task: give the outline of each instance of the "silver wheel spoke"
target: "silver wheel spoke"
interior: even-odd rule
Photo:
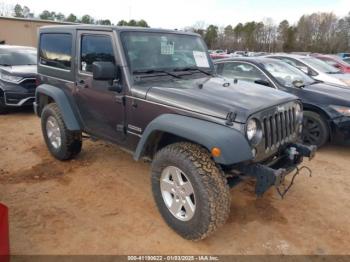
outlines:
[[[182,204],[180,200],[177,200],[174,198],[172,203],[169,209],[170,209],[170,211],[174,214],[178,214],[182,207]]]
[[[185,182],[181,187],[183,188],[186,196],[191,196],[189,195],[193,194],[193,190],[192,186],[189,182]]]
[[[174,181],[177,186],[178,184],[178,186],[183,184],[183,179],[182,179],[180,170],[176,169],[172,169],[172,172],[171,172],[173,180]]]
[[[194,206],[190,197],[186,197],[184,205],[185,211],[186,209],[186,214],[189,216],[193,216],[195,210],[195,206]]]
[[[162,190],[166,191],[170,193],[173,193],[174,189],[174,184],[170,181],[165,179],[163,180],[162,181],[161,186]]]

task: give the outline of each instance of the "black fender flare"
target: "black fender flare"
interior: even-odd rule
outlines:
[[[168,114],[164,114],[153,120],[145,129],[134,153],[134,159],[139,160],[143,155],[148,139],[153,133],[159,131],[169,133],[180,137],[198,144],[208,149],[209,153],[213,147],[217,147],[221,149],[221,156],[214,158],[214,162],[224,165],[231,165],[253,159],[251,147],[243,134],[237,130],[226,126],[207,121],[180,115]]]
[[[81,127],[73,110],[66,95],[63,90],[54,86],[45,84],[42,84],[36,88],[36,92],[35,94],[36,100],[35,105],[36,107],[40,106],[39,100],[40,94],[43,94],[47,96],[52,98],[58,106],[62,115],[64,121],[68,129],[72,131],[80,131]],[[36,109],[36,112],[41,112],[42,108],[39,110]]]

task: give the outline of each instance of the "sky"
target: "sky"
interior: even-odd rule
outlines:
[[[225,26],[229,24],[235,26],[238,22],[257,21],[262,21],[267,18],[272,18],[276,24],[285,19],[292,23],[297,22],[301,15],[316,12],[333,12],[339,16],[344,16],[350,12],[350,0],[202,0],[198,1],[190,0],[101,0],[94,1],[70,0],[58,0],[54,1],[46,0],[0,0],[0,2],[13,5],[17,3],[28,6],[36,15],[46,9],[50,11],[61,12],[66,15],[73,13],[80,17],[85,14],[89,14],[96,19],[110,19],[114,24],[123,19],[126,20],[134,19],[138,20],[145,19],[151,27],[174,29],[176,28],[180,29],[197,24]]]

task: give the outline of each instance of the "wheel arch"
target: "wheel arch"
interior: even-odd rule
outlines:
[[[43,109],[47,104],[55,102],[58,106],[63,117],[63,119],[68,129],[72,131],[81,131],[81,126],[67,97],[63,90],[52,85],[42,84],[36,88],[36,92],[35,96],[36,102],[35,101],[36,113],[40,117]]]
[[[210,152],[213,147],[217,147],[221,149],[221,155],[218,157],[214,157],[214,161],[223,165],[230,165],[249,160],[253,158],[250,146],[243,134],[232,128],[221,125],[215,123],[181,115],[168,114],[164,114],[153,120],[146,128],[138,144],[133,159],[138,160],[143,157],[147,156],[151,157],[159,150],[165,146],[176,142],[185,141],[201,145]],[[235,154],[233,153],[235,149],[239,149],[239,153]]]

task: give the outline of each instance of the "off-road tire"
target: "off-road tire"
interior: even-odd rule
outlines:
[[[60,160],[68,160],[73,158],[81,152],[82,146],[82,132],[73,132],[67,129],[60,111],[58,105],[55,103],[51,103],[46,105],[43,110],[41,116],[41,123],[43,136],[47,146],[51,154],[56,158]],[[46,128],[46,124],[47,120],[50,116],[54,117],[58,124],[60,130],[61,136],[61,146],[58,148],[53,147],[48,137]]]
[[[152,165],[151,178],[153,195],[159,211],[166,222],[171,228],[184,238],[190,240],[200,240],[205,238],[217,230],[217,228],[225,223],[230,213],[230,194],[229,187],[223,173],[211,158],[209,152],[201,146],[195,144],[184,142],[180,142],[165,147],[158,152],[155,156]],[[192,218],[188,221],[183,221],[177,218],[171,213],[163,200],[160,185],[161,172],[168,166],[174,166],[179,168],[186,174],[190,181],[196,196],[196,209]]]
[[[6,114],[8,111],[5,104],[3,91],[1,89],[0,91],[0,115],[2,114]]]
[[[303,132],[303,142],[308,145],[315,145],[319,148],[323,146],[329,139],[329,128],[325,119],[320,115],[314,112],[310,111],[304,111]],[[312,133],[313,139],[311,139],[310,135],[310,131]]]

